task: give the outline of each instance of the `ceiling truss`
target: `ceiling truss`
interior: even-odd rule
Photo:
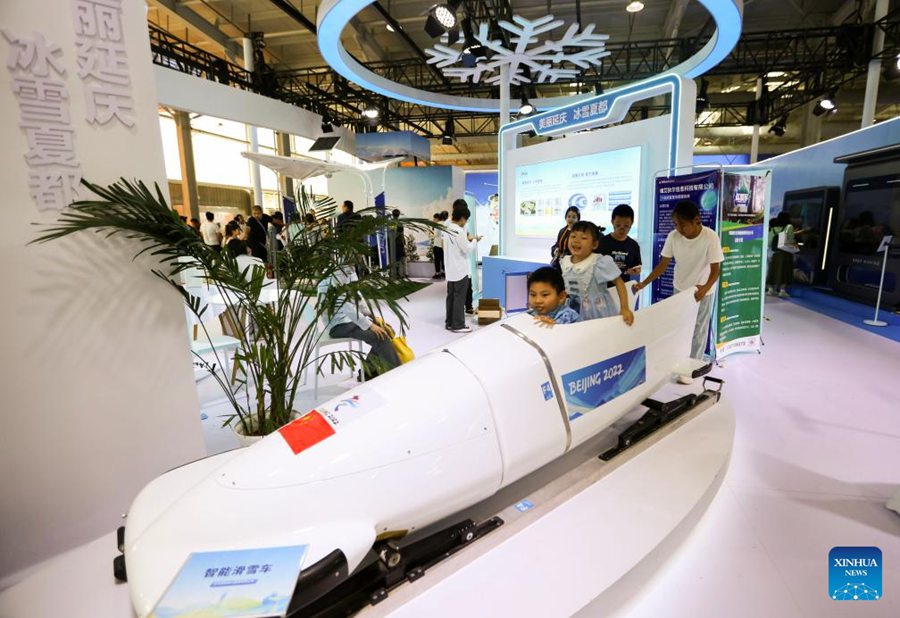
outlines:
[[[703,114],[698,126],[736,126],[767,123],[823,95],[864,77],[871,58],[892,59],[900,45],[900,10],[895,10],[877,23],[859,24],[772,32],[744,33],[729,57],[703,77],[710,79],[741,75],[755,81],[756,77],[777,73],[758,103],[751,92],[744,93],[745,100],[717,101],[713,94],[707,111],[720,112]],[[381,111],[380,126],[392,130],[411,130],[427,137],[440,137],[451,118],[456,137],[492,135],[498,131],[497,114],[454,112],[392,100],[359,88],[327,67],[280,71],[260,62],[254,72],[190,44],[151,24],[150,34],[153,63],[301,106],[361,132],[372,129],[361,120],[362,109],[373,104]],[[658,40],[609,43],[606,49],[611,52],[602,65],[582,73],[577,81],[537,86],[537,96],[555,96],[594,92],[597,87],[609,87],[646,78],[666,71],[693,55],[704,44],[709,34]],[[374,73],[414,88],[470,97],[498,98],[498,89],[482,84],[452,82],[422,60],[420,48],[415,57],[400,61],[363,63]],[[467,4],[474,19],[511,13],[507,0],[473,0]],[[633,109],[628,121],[667,112],[664,100]],[[870,44],[876,27],[885,33],[885,51],[875,57]],[[283,0],[270,0],[278,6]]]

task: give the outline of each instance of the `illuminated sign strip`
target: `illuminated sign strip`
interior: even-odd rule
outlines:
[[[326,0],[320,5],[318,23],[318,44],[321,55],[332,68],[344,77],[366,89],[395,99],[417,104],[458,111],[500,112],[500,100],[446,95],[413,88],[391,81],[368,70],[350,56],[340,41],[341,34],[350,20],[374,0]],[[740,35],[742,22],[741,9],[744,0],[700,0],[716,23],[716,32],[707,44],[690,59],[673,68],[671,72],[691,79],[701,75],[722,61],[734,47]],[[578,101],[580,97],[555,97],[531,101],[540,109],[555,108]]]

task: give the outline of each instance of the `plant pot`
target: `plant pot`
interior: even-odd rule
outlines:
[[[259,441],[266,436],[248,435],[244,434],[243,429],[243,425],[239,420],[231,427],[241,447],[248,447]],[[255,417],[249,421],[250,429],[251,431],[255,430],[257,424]]]
[[[253,435],[247,435],[243,433],[243,424],[237,419],[235,419],[235,423],[231,426],[232,430],[236,436],[241,447],[251,446],[262,439],[267,436]],[[255,431],[258,423],[257,418],[254,416],[250,418],[248,423],[251,431]],[[292,420],[300,417],[302,414],[294,410],[292,414]]]
[[[407,264],[407,273],[410,278],[432,278],[435,273],[433,261],[409,261]]]

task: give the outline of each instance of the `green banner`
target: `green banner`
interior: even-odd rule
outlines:
[[[716,356],[721,359],[732,353],[758,351],[761,346],[761,335],[766,247],[765,223],[768,206],[768,176],[749,173],[724,173],[723,189],[722,220],[719,229],[724,256],[717,300]]]

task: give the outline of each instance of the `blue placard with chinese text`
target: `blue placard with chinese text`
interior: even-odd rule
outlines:
[[[669,233],[674,230],[674,223],[672,219],[672,213],[677,202],[683,200],[693,201],[699,208],[701,224],[716,231],[719,205],[719,170],[679,176],[656,178],[655,212],[653,234],[653,268],[659,263],[661,250]],[[674,264],[666,272],[651,283],[651,302],[654,303],[674,295]]]
[[[569,420],[573,420],[621,395],[646,381],[646,353],[644,346],[563,375],[562,380],[565,393],[565,399],[569,409]]]
[[[308,545],[197,553],[191,554],[151,614],[149,618],[176,618],[201,615],[218,618],[260,618],[286,615]]]

